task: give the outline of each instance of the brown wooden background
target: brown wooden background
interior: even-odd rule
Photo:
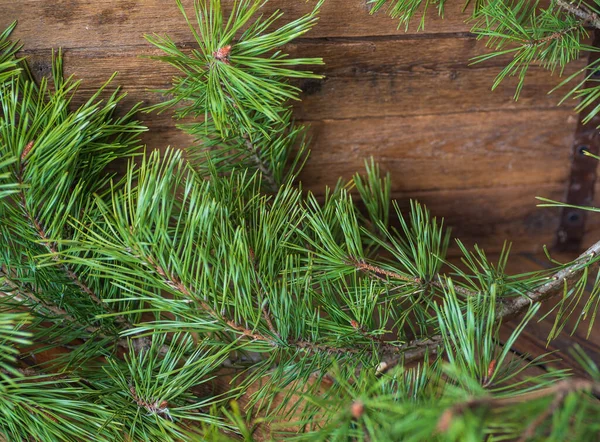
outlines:
[[[514,80],[490,92],[493,81],[505,59],[470,66],[470,58],[485,52],[484,45],[468,33],[467,14],[461,13],[462,2],[449,2],[443,21],[432,10],[424,32],[397,30],[397,22],[381,13],[370,17],[367,0],[326,0],[319,23],[313,31],[287,48],[291,55],[324,57],[326,66],[314,68],[327,78],[301,82],[303,101],[296,106],[296,117],[312,126],[312,156],[302,177],[305,187],[321,195],[326,184],[333,185],[339,176],[348,177],[362,168],[364,159],[373,156],[393,178],[393,194],[405,205],[410,197],[426,203],[436,215],[445,217],[459,238],[483,245],[489,253],[498,250],[506,238],[514,242],[515,251],[539,252],[543,243],[552,244],[558,226],[559,210],[536,208],[536,195],[557,199],[564,198],[570,167],[570,152],[577,119],[572,111],[575,101],[557,108],[561,94],[547,94],[558,82],[557,76],[533,67],[518,103],[513,100]],[[143,100],[147,105],[162,99],[147,89],[166,87],[175,71],[163,64],[140,56],[159,53],[143,39],[143,33],[168,33],[178,44],[189,47],[193,40],[175,4],[172,0],[0,0],[0,29],[16,19],[20,21],[14,36],[23,42],[33,70],[38,75],[49,73],[51,48],[64,48],[66,72],[84,79],[83,90],[87,93],[101,84],[114,70],[120,73],[117,80],[128,93],[127,103]],[[192,141],[175,129],[169,115],[141,115],[150,130],[145,139],[150,148],[184,147]],[[313,4],[298,0],[271,0],[265,8],[267,13],[279,8],[285,12],[284,21],[308,12]],[[588,229],[595,229],[594,216],[588,222]],[[192,14],[191,0],[183,1]],[[222,0],[228,8],[234,1]]]

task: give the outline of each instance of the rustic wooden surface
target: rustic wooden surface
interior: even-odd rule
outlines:
[[[558,81],[557,76],[533,67],[518,103],[513,100],[514,81],[509,81],[491,93],[493,79],[505,61],[500,59],[477,65],[470,64],[471,58],[487,51],[470,33],[459,3],[449,3],[444,21],[430,12],[425,32],[397,30],[397,22],[381,14],[370,17],[366,0],[326,0],[319,23],[311,32],[285,49],[292,55],[323,57],[327,65],[314,68],[326,78],[299,82],[305,94],[295,107],[297,119],[311,126],[312,154],[303,176],[304,187],[320,195],[341,176],[347,177],[362,169],[364,160],[372,155],[393,178],[393,193],[405,207],[410,197],[423,201],[468,244],[477,242],[489,252],[497,251],[506,239],[514,241],[516,251],[539,252],[543,244],[552,242],[558,223],[559,210],[535,208],[535,195],[562,199],[569,171],[569,152],[576,123],[572,110],[573,102],[557,108],[560,94],[546,94]],[[14,35],[23,42],[35,75],[44,75],[50,72],[51,48],[64,48],[66,72],[83,79],[83,96],[99,85],[114,71],[119,71],[118,81],[128,93],[127,104],[142,101],[147,104],[158,102],[162,97],[148,90],[167,86],[176,71],[165,65],[140,56],[159,54],[142,36],[146,33],[167,33],[183,48],[191,48],[194,42],[173,0],[21,0],[0,0],[0,29],[16,19],[20,21]],[[150,130],[144,140],[150,148],[185,147],[193,141],[175,129],[169,115],[141,115]],[[293,0],[271,0],[265,8],[267,13],[279,8],[284,12],[284,22],[309,11],[311,3]],[[593,219],[587,228],[593,238],[599,224]],[[191,0],[183,1],[191,13]],[[222,1],[228,9],[233,0]]]

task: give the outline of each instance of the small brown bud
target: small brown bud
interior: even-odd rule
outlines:
[[[359,329],[360,327],[360,326],[357,321],[353,320],[350,321],[351,326],[355,329]]]
[[[364,413],[365,406],[364,406],[363,402],[359,400],[356,400],[352,403],[351,408],[351,414],[354,419],[358,419],[361,418]]]
[[[24,161],[27,156],[30,152],[34,145],[34,141],[30,141],[25,147],[22,152],[21,157],[21,161]]]
[[[377,365],[376,372],[378,375],[386,372],[389,366],[389,365],[387,362],[383,361]]]
[[[487,375],[488,379],[491,378],[495,370],[497,361],[495,359],[491,361],[488,367]]]
[[[229,64],[229,55],[231,51],[231,45],[227,45],[223,47],[218,49],[217,51],[213,52],[213,56],[216,60]]]
[[[448,409],[444,411],[444,412],[439,419],[437,425],[437,431],[441,433],[447,432],[449,428],[453,417],[453,412],[451,408]]]

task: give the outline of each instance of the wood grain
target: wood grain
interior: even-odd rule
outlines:
[[[0,19],[0,27],[4,27],[17,18],[21,24],[14,35],[24,40],[30,49],[60,46],[64,48],[105,48],[119,46],[126,42],[132,45],[145,45],[143,34],[160,33],[169,33],[175,41],[191,41],[190,33],[174,1],[166,0],[56,0],[50,1],[28,0],[1,0],[0,5],[3,13]],[[367,0],[327,0],[321,10],[319,23],[305,38],[355,37],[374,36],[397,36],[402,39],[405,34],[403,30],[398,30],[398,22],[380,13],[371,17]],[[441,19],[432,7],[429,13],[426,28],[427,33],[466,33],[471,27],[464,22],[470,15],[462,12],[462,2],[447,2],[445,19]],[[264,14],[268,15],[279,9],[284,13],[281,23],[286,23],[310,11],[315,2],[272,0],[263,8]],[[183,0],[189,15],[193,16],[192,0]],[[226,11],[230,10],[234,0],[222,0]],[[410,28],[408,34],[416,34],[417,20]]]
[[[510,80],[492,92],[491,87],[504,59],[490,63],[470,65],[472,58],[485,52],[483,45],[472,38],[437,39],[434,50],[430,50],[431,43],[420,40],[386,40],[379,42],[328,42],[316,44],[308,42],[289,46],[289,53],[294,56],[310,57],[323,56],[326,66],[315,66],[313,70],[326,76],[321,80],[305,80],[297,83],[303,91],[302,100],[295,105],[295,117],[300,120],[341,119],[364,117],[381,117],[481,111],[486,110],[511,110],[556,107],[562,97],[561,93],[547,94],[560,80],[543,69],[532,68],[526,85],[518,101],[514,100],[515,81]],[[116,51],[104,49],[74,49],[65,51],[65,73],[84,79],[81,92],[89,93],[98,87],[115,72],[120,72],[116,81],[130,94],[126,104],[131,105],[139,100],[149,105],[164,99],[150,90],[169,87],[172,78],[178,72],[164,63],[147,58],[161,53],[149,47],[141,48],[125,46]],[[49,75],[51,68],[51,50],[27,50],[26,54],[36,75]],[[575,62],[569,72],[583,65]]]
[[[570,134],[557,135],[555,128],[570,124],[570,111],[555,108],[543,111],[531,110],[515,112],[493,112],[371,119],[308,121],[310,128],[308,132],[313,141],[311,155],[302,175],[303,187],[321,195],[326,185],[333,186],[339,177],[350,179],[354,173],[364,171],[364,160],[372,156],[377,159],[384,172],[390,171],[394,192],[411,192],[530,185],[532,192],[536,191],[535,186],[550,183],[563,183],[568,173],[568,151],[560,148],[570,140]],[[144,136],[144,141],[151,146],[171,146],[184,148],[194,144],[194,139],[171,126],[153,127]]]

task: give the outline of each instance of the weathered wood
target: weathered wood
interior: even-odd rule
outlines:
[[[489,91],[499,70],[498,62],[469,66],[470,59],[485,52],[483,45],[471,38],[437,39],[434,49],[430,49],[431,42],[420,40],[391,40],[376,43],[364,42],[343,43],[331,42],[319,44],[307,43],[289,46],[289,52],[294,55],[307,56],[323,56],[327,65],[314,67],[314,71],[326,75],[324,80],[303,80],[298,85],[303,89],[302,100],[295,105],[295,117],[300,120],[343,119],[363,117],[381,117],[489,110],[507,110],[556,106],[561,98],[561,93],[547,94],[557,83],[558,79],[545,70],[532,68],[526,85],[518,101],[513,100],[515,82],[510,80],[493,92]],[[108,50],[82,49],[64,51],[66,73],[85,79],[82,91],[98,88],[114,71],[120,72],[117,81],[129,94],[127,104],[142,101],[148,104],[159,102],[163,98],[150,90],[169,87],[171,79],[178,72],[164,63],[146,58],[161,53],[151,48],[122,47],[117,51]],[[33,71],[38,75],[50,73],[51,55],[49,50],[27,52]],[[574,126],[565,131],[573,132]],[[574,69],[582,63],[575,63]]]
[[[600,213],[595,212],[588,213],[584,229],[584,233],[582,243],[582,249],[585,249],[600,239]],[[600,207],[600,182],[596,181],[593,200],[591,204],[592,207]],[[566,193],[559,198],[560,201],[566,201]],[[587,159],[592,162],[598,161],[592,158]],[[559,214],[561,209],[552,209],[558,212]]]
[[[153,33],[168,34],[176,41],[191,41],[191,35],[174,1],[162,0],[59,0],[49,1],[29,0],[0,0],[0,8],[3,12],[0,18],[0,27],[4,27],[17,18],[20,24],[14,36],[24,39],[30,49],[60,46],[66,48],[115,47],[123,44],[146,45],[142,35]],[[367,0],[327,0],[322,8],[318,25],[304,38],[384,36],[392,35],[403,39],[405,30],[398,30],[398,22],[380,13],[370,17]],[[464,22],[470,15],[462,12],[463,2],[447,2],[445,20],[438,17],[434,8],[430,9],[426,26],[427,33],[465,33],[471,28]],[[284,12],[282,23],[288,22],[310,11],[315,2],[272,0],[263,9],[266,16],[278,9]],[[192,0],[183,0],[189,15],[193,16]],[[223,0],[223,4],[229,11],[234,0]],[[408,33],[416,33],[418,18],[411,27]]]
[[[554,130],[568,124],[570,113],[563,109],[515,112],[507,116],[502,112],[481,113],[384,119],[375,125],[373,119],[311,122],[311,132],[314,142],[310,159],[301,177],[304,188],[322,196],[326,185],[333,186],[339,177],[349,179],[355,173],[364,170],[363,160],[373,154],[384,171],[391,172],[394,197],[405,207],[410,197],[425,202],[435,215],[446,218],[455,235],[469,243],[477,242],[491,252],[501,249],[504,240],[514,241],[515,250],[541,250],[543,244],[551,245],[559,216],[559,210],[536,208],[536,196],[560,199],[564,192],[564,181],[568,172],[568,151],[560,148],[569,141],[569,134],[557,135]],[[193,143],[192,138],[172,128],[161,130],[156,129],[144,134],[144,141],[151,146],[187,147]]]
[[[453,236],[460,239],[469,246],[477,243],[489,253],[499,252],[504,241],[512,242],[515,250],[534,250],[541,254],[543,244],[550,244],[558,222],[558,214],[553,211],[537,208],[535,204],[534,196],[539,194],[557,197],[563,193],[564,188],[562,183],[536,186],[534,190],[530,186],[497,188],[418,192],[407,194],[394,194],[401,204],[401,209],[408,209],[408,198],[413,198],[427,205],[434,215],[445,218],[445,225],[452,227]]]
[[[568,173],[568,151],[560,148],[570,141],[571,135],[563,132],[563,127],[571,125],[571,114],[566,109],[555,108],[548,110],[528,110],[516,112],[497,112],[435,115],[411,117],[368,118],[348,120],[310,121],[311,155],[302,176],[303,187],[321,195],[326,185],[334,186],[339,176],[348,179],[355,173],[364,170],[364,160],[372,156],[377,159],[383,170],[391,173],[394,192],[408,192],[530,185],[532,194],[537,191],[536,186],[548,183],[563,183]],[[144,135],[144,140],[149,146],[158,147],[170,145],[181,149],[194,144],[194,139],[171,126],[152,126],[152,130]]]

